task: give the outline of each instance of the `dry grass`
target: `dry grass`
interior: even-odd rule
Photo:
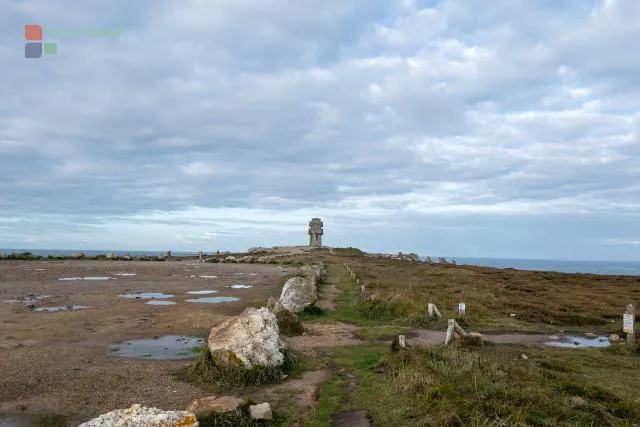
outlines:
[[[640,277],[608,276],[521,271],[483,267],[443,265],[433,265],[395,260],[350,257],[348,262],[374,300],[359,304],[358,309],[362,318],[415,326],[429,326],[432,321],[425,316],[428,303],[435,303],[445,317],[455,317],[455,309],[460,301],[466,303],[467,313],[464,320],[467,325],[484,330],[551,330],[558,328],[581,330],[589,328],[605,331],[615,331],[619,325],[622,313],[626,304],[640,302]]]

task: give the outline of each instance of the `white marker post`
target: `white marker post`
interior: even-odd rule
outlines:
[[[460,316],[464,316],[465,314],[466,307],[465,303],[459,303],[458,306],[458,313]]]
[[[627,307],[625,312],[623,316],[623,332],[627,334],[626,337],[628,343],[634,343],[635,341],[634,325],[635,321],[635,309],[632,303],[627,306]]]

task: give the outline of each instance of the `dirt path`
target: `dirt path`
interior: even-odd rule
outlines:
[[[324,291],[316,305],[320,308],[332,311],[337,308],[337,298],[340,292],[339,288],[335,284],[331,284],[324,288]]]

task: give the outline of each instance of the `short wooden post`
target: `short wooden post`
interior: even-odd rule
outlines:
[[[455,326],[455,319],[448,319],[448,326],[445,341],[445,345],[449,344],[453,339],[454,338]]]
[[[402,348],[405,348],[406,346],[406,340],[405,335],[399,335],[398,338],[399,342],[399,346]]]
[[[361,285],[361,293],[364,293],[365,291],[365,287],[366,289],[365,285]]]
[[[204,262],[204,256],[203,251],[200,251],[199,254],[199,258],[200,262]]]
[[[635,309],[633,304],[628,304],[625,312],[623,316],[623,331],[626,335],[626,339],[628,343],[635,343],[635,334],[634,330],[635,316]]]
[[[434,318],[441,319],[442,317],[441,313],[439,311],[435,305],[436,304],[430,303],[428,305],[428,313],[429,317]]]
[[[466,307],[465,303],[459,303],[458,306],[457,311],[459,316],[464,316],[466,311]]]
[[[461,336],[466,336],[468,335],[466,331],[454,320],[454,328],[456,333]]]

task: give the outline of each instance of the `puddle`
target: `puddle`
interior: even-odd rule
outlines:
[[[249,273],[250,276],[257,276],[257,273]]]
[[[39,312],[58,312],[65,311],[78,310],[87,309],[91,307],[89,306],[75,305],[72,305],[68,306],[61,306],[43,307],[37,308],[32,311]]]
[[[153,339],[144,339],[127,341],[111,346],[112,351],[117,355],[123,357],[140,358],[156,360],[169,360],[188,359],[195,358],[196,353],[191,350],[195,347],[200,347],[205,344],[205,340],[200,338],[172,335],[168,335]]]
[[[188,299],[187,302],[198,303],[216,303],[233,302],[241,300],[239,299],[241,298],[231,297],[203,297],[205,298]]]
[[[186,292],[189,294],[198,295],[205,295],[210,294],[217,293],[220,291],[214,290],[200,290],[196,291],[190,291]]]
[[[177,303],[173,301],[159,300],[149,300],[151,301],[146,301],[145,304],[154,305],[173,305]]]
[[[243,275],[246,273],[242,272],[237,272],[234,274],[239,275]]]
[[[226,286],[233,289],[246,289],[254,287],[251,285],[240,284],[234,284],[236,285]]]
[[[92,276],[88,277],[76,277],[58,278],[59,281],[68,281],[87,280],[99,281],[102,280],[108,280],[113,279],[112,277],[102,276]]]
[[[216,276],[212,276],[202,275],[198,277],[208,279],[214,279],[218,277]],[[191,276],[194,277],[196,276]]]
[[[175,295],[160,293],[139,293],[137,294],[123,294],[119,295],[119,297],[131,299],[156,299],[173,298]]]
[[[4,300],[0,301],[0,303],[16,303],[33,304],[38,302],[39,300],[48,298],[52,298],[54,296],[49,295],[46,295],[42,296],[29,296],[16,299]]]
[[[117,276],[135,276],[138,274],[136,273],[117,273],[113,275]]]
[[[603,336],[598,337],[594,338],[588,338],[576,336],[567,336],[558,341],[545,342],[545,346],[546,345],[557,347],[572,348],[597,348],[608,347],[610,344],[607,337]]]

